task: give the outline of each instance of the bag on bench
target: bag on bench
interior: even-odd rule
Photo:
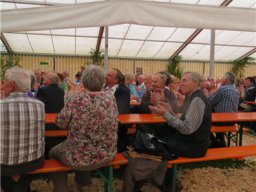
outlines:
[[[134,146],[134,150],[137,152],[149,154],[157,156],[162,156],[162,159],[165,160],[173,160],[177,158],[178,158],[178,156],[169,152],[165,142],[151,134],[142,132],[143,131],[138,130],[136,134],[136,136]]]

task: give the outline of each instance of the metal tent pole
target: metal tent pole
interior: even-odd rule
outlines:
[[[211,29],[211,37],[210,52],[210,65],[209,78],[213,79],[214,77],[214,62],[215,46],[215,30],[213,29]]]
[[[104,59],[104,67],[103,68],[106,73],[109,69],[109,65],[108,52],[108,26],[106,26],[105,29],[105,44]]]

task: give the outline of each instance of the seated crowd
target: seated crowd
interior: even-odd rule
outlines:
[[[226,147],[224,133],[211,134],[211,112],[256,111],[255,105],[248,103],[248,101],[255,101],[256,93],[255,77],[248,77],[243,80],[237,80],[234,73],[226,72],[220,80],[206,79],[201,75],[195,72],[185,72],[180,80],[166,72],[161,71],[152,75],[146,74],[137,75],[131,74],[123,75],[121,71],[115,68],[110,69],[105,76],[103,69],[95,65],[89,65],[77,73],[75,82],[71,82],[68,71],[61,73],[51,72],[43,72],[38,69],[32,72],[16,67],[11,68],[6,71],[1,87],[0,97],[1,131],[0,143],[1,147],[0,155],[1,165],[1,187],[4,192],[15,191],[24,192],[29,190],[33,175],[26,174],[41,167],[45,159],[52,158],[56,159],[75,171],[75,181],[80,191],[86,191],[91,182],[89,174],[91,170],[97,169],[106,165],[115,157],[116,153],[126,151],[131,139],[127,135],[127,129],[132,125],[123,125],[118,122],[118,114],[139,113],[152,113],[162,115],[168,123],[159,127],[159,125],[138,127],[138,130],[149,131],[157,136],[165,145],[168,154],[175,156],[194,157],[203,157],[209,147]],[[149,169],[161,169],[155,182],[160,185],[163,180],[167,167],[166,161],[149,164],[142,160],[130,159],[124,177],[123,191],[130,191],[139,190],[143,181],[151,178]],[[49,176],[54,182],[54,191],[68,191],[67,173],[54,173]],[[44,138],[44,131],[55,129],[68,129],[68,138]],[[58,113],[55,124],[45,124],[45,113]],[[136,109],[130,106],[132,99],[141,103]],[[219,123],[213,125],[220,126],[231,124]],[[19,175],[19,179],[14,178]]]

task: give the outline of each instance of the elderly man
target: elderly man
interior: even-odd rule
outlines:
[[[163,139],[167,144],[170,151],[175,154],[179,156],[192,157],[199,157],[204,156],[208,148],[209,143],[210,139],[211,121],[211,107],[209,102],[202,92],[200,88],[202,80],[200,75],[195,72],[186,72],[183,77],[181,81],[181,88],[185,96],[185,101],[183,107],[183,111],[180,117],[178,117],[173,113],[173,109],[169,104],[164,102],[160,102],[157,106],[152,106],[148,107],[153,111],[151,112],[164,116],[168,123],[174,131],[174,134],[172,134]]]
[[[0,100],[0,112],[1,116],[0,121],[0,132],[1,130],[0,145],[1,149],[0,152],[1,174],[1,186],[4,191],[16,191],[22,192],[27,191],[32,180],[32,175],[22,175],[39,168],[43,165],[44,159],[44,121],[45,117],[44,104],[40,101],[27,96],[26,91],[30,89],[31,83],[31,78],[28,72],[18,67],[14,67],[6,71],[3,86],[2,84],[1,91],[5,97]],[[21,178],[16,182],[11,178],[15,175],[21,175]]]
[[[165,101],[171,104],[171,105],[175,114],[176,112],[177,114],[178,110],[177,101],[175,95],[170,90],[165,87],[168,83],[169,85],[170,78],[168,74],[161,72],[152,75],[152,78],[151,89],[146,91],[143,96],[141,100],[141,104],[139,108],[140,113],[151,113],[151,112],[148,107],[151,105],[155,105],[160,101]]]
[[[145,85],[147,91],[150,90],[151,90],[152,86],[151,88],[152,82],[152,75],[148,74],[149,75],[145,75],[144,85]]]
[[[255,79],[252,77],[247,77],[246,79],[245,77],[244,84],[239,85],[239,90],[241,94],[240,97],[240,104],[239,108],[240,110],[249,111],[256,111],[256,107],[252,105],[243,103],[245,101],[255,101],[256,97],[256,90]]]
[[[64,90],[58,85],[59,79],[57,74],[53,72],[48,72],[45,77],[44,80],[44,86],[40,87],[36,96],[36,98],[42,101],[45,105],[45,112],[48,113],[59,113],[63,107],[64,105]],[[47,138],[45,139],[46,143],[45,152],[45,156],[48,160],[48,155],[51,148],[56,145],[64,141],[64,137],[56,137],[52,138]],[[55,124],[47,124],[45,128],[47,130],[57,130],[60,128]]]
[[[215,112],[223,112],[225,113],[230,112],[234,112],[238,111],[239,95],[238,91],[236,89],[234,84],[235,82],[235,78],[236,78],[234,74],[230,72],[226,72],[221,81],[221,85],[216,91],[212,90],[208,96],[208,98],[211,104],[214,113]],[[212,147],[225,147],[226,145],[224,138],[224,133],[217,133],[215,138],[213,134],[211,136],[212,143]],[[220,126],[227,125],[231,125],[234,123],[216,123],[213,125]]]
[[[56,113],[60,112],[64,105],[64,93],[63,89],[60,88],[58,84],[59,80],[58,76],[56,73],[52,72],[48,72],[45,77],[44,80],[44,86],[40,88],[39,89],[36,98],[42,101],[45,105],[45,112],[48,113]]]
[[[161,101],[155,106],[151,106],[149,107],[152,112],[159,115],[163,115],[170,127],[165,127],[171,131],[164,136],[157,138],[166,144],[167,149],[170,153],[178,156],[191,157],[200,157],[204,156],[207,151],[210,140],[211,120],[211,107],[209,102],[203,93],[200,88],[202,80],[200,75],[195,72],[186,72],[183,77],[181,81],[181,88],[185,95],[185,101],[183,107],[183,111],[180,117],[175,115],[171,106],[169,103]],[[142,180],[155,178],[156,176],[149,173],[156,173],[159,168],[167,165],[156,165],[155,161],[151,162],[150,161],[142,162],[142,160],[137,160],[133,167],[128,164],[125,177],[123,191],[127,192],[132,191],[131,187],[135,187],[134,183]],[[163,178],[163,172],[156,177]],[[157,181],[161,184],[162,179]],[[144,165],[146,162],[147,166]]]
[[[130,92],[129,88],[124,85],[124,83],[125,79],[123,74],[118,69],[114,68],[113,68],[107,73],[106,80],[105,89],[106,91],[110,91],[114,94],[116,101],[119,114],[125,114],[129,113],[130,103]],[[128,130],[127,126],[123,125],[119,125],[118,132],[118,152],[120,152],[126,150],[127,140],[127,130]]]
[[[119,114],[125,114],[129,113],[130,101],[130,90],[124,84],[125,79],[123,73],[122,75],[121,71],[115,68],[112,68],[107,74],[106,78],[106,82],[105,89],[106,90],[112,91],[116,99]]]

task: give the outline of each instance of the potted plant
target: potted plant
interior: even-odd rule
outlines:
[[[104,50],[100,50],[92,49],[90,51],[90,57],[92,61],[93,64],[97,65],[102,67],[103,65],[102,60],[104,57]]]
[[[244,73],[245,67],[254,62],[254,58],[250,57],[245,57],[245,58],[232,61],[231,65],[232,64],[231,72],[233,72],[236,76],[240,78],[244,76]]]
[[[169,59],[167,66],[167,72],[168,72],[177,77],[180,79],[181,79],[182,75],[183,72],[181,66],[180,68],[180,63],[182,60],[182,56],[178,55],[176,56],[172,59]]]
[[[3,80],[5,72],[6,72],[6,70],[12,67],[17,66],[22,67],[19,64],[20,60],[20,57],[15,55],[10,54],[5,56],[2,55],[0,61],[1,69],[0,73],[1,71],[1,80]]]

